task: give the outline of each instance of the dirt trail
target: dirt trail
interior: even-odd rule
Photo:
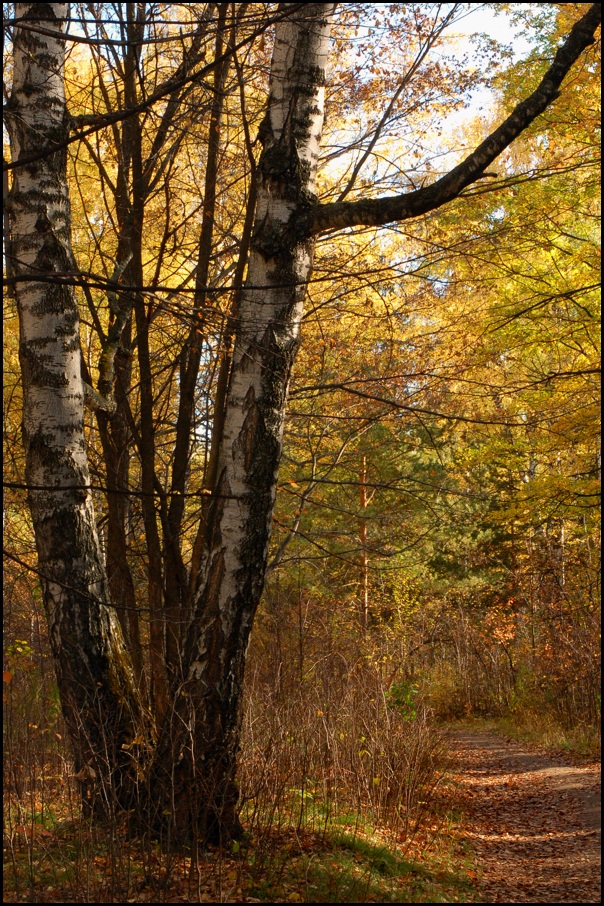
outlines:
[[[483,903],[600,903],[600,848],[601,826],[600,793],[600,764],[576,764],[563,755],[552,755],[534,747],[483,731],[461,730],[450,732],[450,746],[457,765],[455,770],[467,817],[464,834],[474,848],[480,871],[477,886]]]

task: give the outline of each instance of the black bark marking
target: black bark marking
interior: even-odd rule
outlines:
[[[48,366],[54,364],[55,357],[50,355],[37,353],[30,343],[21,343],[20,348],[20,359],[25,387],[45,387],[59,389],[69,385],[69,380],[65,374],[53,370]]]
[[[262,437],[264,433],[264,427],[255,394],[254,386],[251,386],[246,394],[243,409],[246,414],[239,437],[233,447],[234,456],[241,451],[243,455],[244,466],[246,473],[249,473]]]

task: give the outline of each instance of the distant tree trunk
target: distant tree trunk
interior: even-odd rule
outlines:
[[[29,496],[51,645],[63,711],[73,746],[76,766],[84,787],[85,801],[94,811],[106,814],[127,802],[131,762],[127,750],[139,728],[140,716],[133,669],[110,594],[95,525],[84,434],[84,390],[80,369],[79,316],[73,288],[39,281],[29,275],[63,274],[71,269],[70,220],[65,149],[52,153],[53,146],[66,138],[68,127],[63,82],[64,42],[59,35],[64,29],[69,4],[16,3],[16,19],[57,32],[56,37],[15,27],[13,89],[7,112],[13,164],[45,149],[48,154],[35,162],[15,167],[10,202],[14,276],[29,276],[15,285],[20,327],[20,358],[23,381],[23,428]]]
[[[359,528],[359,538],[361,550],[360,561],[360,579],[359,614],[361,625],[364,629],[368,629],[369,617],[369,587],[367,541],[367,532],[366,509],[368,504],[367,497],[367,458],[363,454],[359,485],[360,505]]]
[[[290,5],[293,13],[277,25],[268,110],[261,132],[264,147],[259,164],[258,200],[246,288],[242,296],[218,462],[218,478],[208,522],[208,533],[201,580],[193,605],[195,615],[184,644],[182,681],[176,695],[172,719],[166,721],[157,752],[153,774],[151,803],[171,813],[171,833],[177,838],[223,839],[238,835],[236,769],[240,732],[243,673],[250,631],[263,586],[270,538],[289,377],[298,345],[303,302],[312,265],[313,242],[289,232],[290,218],[314,202],[314,184],[323,120],[325,69],[333,4],[320,4]]]
[[[185,495],[192,439],[197,385],[202,355],[203,334],[207,331],[206,317],[207,293],[212,255],[217,188],[218,167],[226,81],[231,60],[227,56],[215,69],[213,75],[214,92],[210,110],[207,143],[208,147],[205,177],[205,188],[196,275],[196,286],[193,308],[195,318],[188,340],[181,368],[179,384],[179,406],[177,418],[170,501],[167,521],[169,536],[166,540],[166,560],[170,565],[166,572],[166,593],[167,635],[166,642],[167,662],[171,675],[178,667],[181,630],[185,615],[186,576],[182,576],[182,561],[179,542],[185,508]],[[223,58],[225,21],[229,4],[221,3],[219,11],[215,49],[215,59]]]

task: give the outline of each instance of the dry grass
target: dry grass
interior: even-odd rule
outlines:
[[[5,765],[5,902],[441,902],[470,898],[459,848],[451,848],[450,799],[445,789],[442,735],[406,687],[385,676],[377,658],[346,659],[342,650],[333,656],[311,659],[302,675],[294,663],[276,670],[260,645],[251,655],[245,710],[240,775],[245,841],[226,851],[171,852],[155,840],[127,838],[125,821],[97,827],[81,817],[77,784],[66,747],[51,674],[44,675],[26,651],[13,658],[13,674],[6,686]]]

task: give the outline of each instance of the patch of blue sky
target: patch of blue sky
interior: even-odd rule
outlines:
[[[512,4],[497,3],[469,4],[472,8],[468,11],[467,15],[458,20],[451,31],[458,43],[460,54],[469,54],[470,65],[481,66],[480,48],[486,39],[502,46],[506,62],[517,62],[530,54],[535,40],[535,34],[527,31],[522,19],[522,14],[534,12],[537,6],[542,10],[543,4],[516,3]],[[452,112],[447,121],[451,123],[461,121],[471,113],[477,114],[492,107],[496,93],[485,85],[469,92],[466,105],[462,110]]]

